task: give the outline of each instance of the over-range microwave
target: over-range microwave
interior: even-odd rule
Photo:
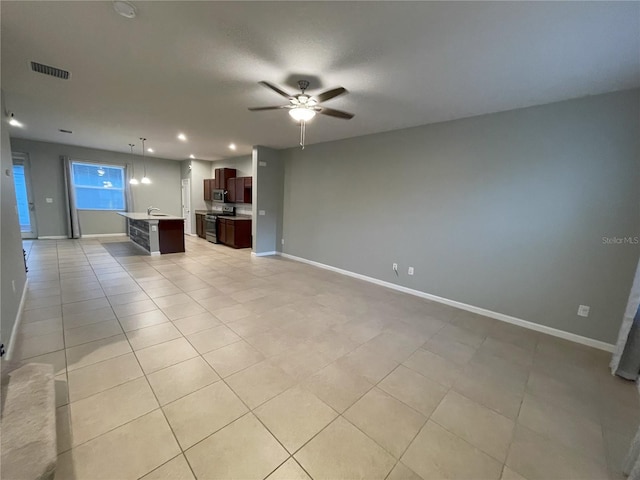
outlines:
[[[223,203],[227,203],[227,191],[223,189],[214,189],[212,192],[212,200],[215,202]]]

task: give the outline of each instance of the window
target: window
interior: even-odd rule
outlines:
[[[125,167],[75,162],[72,163],[73,176],[73,182],[76,194],[76,208],[83,210],[110,210],[121,211],[125,210]]]
[[[14,181],[15,187],[19,221],[21,229],[21,232],[31,232],[29,204],[27,192],[25,170],[24,165],[18,164],[14,164],[13,167]]]

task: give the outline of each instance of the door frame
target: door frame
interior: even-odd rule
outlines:
[[[184,233],[192,236],[192,226],[191,203],[191,196],[190,179],[186,178],[181,180],[181,194],[182,216],[185,219],[184,224]]]
[[[21,239],[38,239],[37,226],[37,222],[31,177],[30,159],[28,153],[20,152],[12,152],[12,165],[22,165],[25,173],[25,184],[27,192],[27,198],[29,210],[30,224],[31,229],[28,233],[21,230]],[[15,177],[14,180],[14,193],[15,191]]]

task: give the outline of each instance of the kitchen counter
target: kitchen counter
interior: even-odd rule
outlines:
[[[184,218],[171,215],[149,215],[145,212],[116,212],[120,215],[127,218],[128,226],[127,230],[130,240],[148,251],[151,255],[155,255],[184,252]]]
[[[129,219],[136,220],[144,220],[148,221],[151,220],[156,220],[160,221],[165,220],[185,220],[181,217],[166,214],[154,215],[148,215],[144,212],[116,212],[120,215]]]
[[[248,220],[252,220],[252,218],[251,216],[247,216],[241,215],[231,216],[219,215],[218,218],[222,218],[235,221]]]

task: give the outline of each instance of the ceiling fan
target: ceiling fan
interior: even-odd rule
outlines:
[[[271,83],[264,81],[258,82],[262,85],[274,91],[289,100],[289,104],[280,106],[250,107],[249,111],[259,111],[285,109],[289,109],[289,115],[295,120],[301,123],[301,131],[300,144],[304,150],[306,122],[310,120],[318,113],[334,117],[348,120],[354,117],[354,114],[322,106],[320,104],[348,92],[344,87],[338,87],[313,96],[305,93],[309,86],[309,81],[300,79],[297,83],[302,93],[291,95]]]

